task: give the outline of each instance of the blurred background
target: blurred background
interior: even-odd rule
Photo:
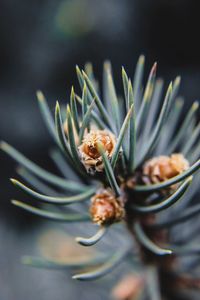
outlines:
[[[37,105],[35,93],[37,89],[41,89],[49,101],[50,107],[54,112],[55,99],[65,104],[69,98],[70,88],[72,84],[78,89],[78,84],[75,72],[75,65],[84,66],[85,62],[89,61],[93,63],[96,76],[101,81],[103,60],[108,59],[112,62],[118,92],[122,91],[121,74],[121,64],[126,68],[128,74],[132,76],[138,56],[142,53],[146,55],[146,72],[148,72],[154,61],[158,61],[158,76],[164,77],[166,85],[177,75],[182,76],[181,94],[185,97],[187,104],[185,109],[200,96],[200,55],[199,30],[199,14],[200,8],[197,1],[193,0],[56,0],[26,0],[0,0],[0,138],[11,144],[44,167],[55,170],[48,156],[48,150],[52,142],[43,124]],[[54,300],[77,299],[82,285],[73,282],[65,273],[36,270],[22,266],[20,262],[20,256],[29,253],[34,246],[35,236],[39,228],[43,228],[43,223],[38,219],[20,211],[10,205],[10,198],[23,199],[22,195],[16,191],[9,182],[8,178],[15,176],[14,162],[1,152],[0,157],[0,175],[1,179],[0,196],[1,205],[0,214],[0,300],[22,300],[29,299]],[[85,288],[81,299],[106,299],[99,283],[91,285],[84,285]]]

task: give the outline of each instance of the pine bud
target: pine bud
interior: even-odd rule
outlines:
[[[123,218],[125,214],[124,208],[124,204],[120,198],[116,198],[114,194],[111,189],[102,189],[97,192],[95,196],[92,197],[91,202],[90,212],[93,220],[94,222],[100,224],[98,225],[109,224],[121,221]]]
[[[127,275],[116,285],[112,291],[112,295],[114,299],[119,300],[134,300],[139,299],[144,287],[144,278],[141,276],[133,274],[128,274],[130,275]]]
[[[116,142],[115,136],[110,132],[107,130],[91,130],[89,133],[85,134],[84,138],[81,145],[79,147],[79,151],[81,159],[82,162],[86,169],[89,173],[94,173],[95,171],[100,172],[104,171],[103,170],[103,164],[102,157],[99,151],[98,146],[100,144],[102,144],[104,148],[106,154],[108,158],[111,158],[113,153]]]
[[[150,180],[150,183],[158,183],[169,179],[180,174],[185,171],[189,168],[189,163],[182,154],[173,154],[170,156],[161,156],[153,158],[147,161],[144,165],[143,169],[143,173],[146,177],[149,182]]]

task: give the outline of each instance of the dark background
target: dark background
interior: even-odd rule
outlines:
[[[119,92],[122,88],[121,79],[121,65],[124,65],[129,75],[132,76],[138,56],[142,53],[146,55],[146,69],[147,73],[154,61],[158,61],[158,75],[164,77],[166,84],[177,75],[182,75],[181,94],[185,96],[187,109],[190,104],[200,96],[200,45],[199,41],[200,25],[200,8],[197,1],[187,0],[91,0],[31,0],[27,1],[1,0],[0,5],[0,137],[8,142],[45,167],[53,170],[53,166],[48,157],[48,148],[52,144],[38,110],[35,92],[39,88],[45,93],[53,113],[56,99],[63,103],[68,101],[70,89],[72,83],[78,90],[78,85],[75,73],[75,64],[83,67],[85,62],[89,61],[93,63],[96,76],[101,80],[102,64],[105,59],[110,59],[112,63],[117,87]],[[9,198],[21,196],[9,183],[8,178],[14,176],[14,162],[1,152],[0,157],[0,199],[1,203],[0,220],[0,300],[50,299],[77,299],[77,286],[60,274],[29,269],[20,265],[18,258],[31,247],[31,237],[39,227],[37,219],[33,218],[10,205]],[[105,299],[99,294],[96,299]],[[95,299],[88,295],[84,299]]]

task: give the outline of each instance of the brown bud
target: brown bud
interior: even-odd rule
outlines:
[[[119,300],[137,300],[142,291],[144,286],[144,279],[141,277],[137,275],[133,274],[130,274],[125,277],[116,285],[112,291],[112,295],[114,299]]]
[[[106,224],[110,224],[116,222],[118,222],[122,220],[125,214],[124,208],[124,204],[120,198],[116,198],[114,194],[111,189],[102,189],[97,192],[95,196],[92,197],[91,202],[90,211],[92,218],[94,222],[100,225]]]
[[[156,157],[147,161],[144,165],[143,170],[143,175],[145,175],[150,183],[158,183],[169,179],[180,174],[185,171],[189,168],[189,163],[182,154],[173,154],[170,156],[162,156]]]
[[[103,166],[102,157],[100,153],[98,147],[100,143],[103,146],[105,153],[109,159],[112,156],[116,142],[115,136],[110,132],[107,130],[91,130],[89,133],[85,134],[84,138],[81,145],[79,147],[79,151],[82,163],[83,163],[87,171],[92,173],[96,171],[100,172],[103,171]]]

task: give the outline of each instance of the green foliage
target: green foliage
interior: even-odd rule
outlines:
[[[54,121],[44,95],[38,90],[37,95],[39,106],[44,122],[58,149],[52,151],[50,155],[63,176],[63,178],[53,174],[38,166],[5,142],[1,142],[1,149],[14,159],[19,165],[17,172],[33,189],[15,179],[11,179],[12,183],[32,198],[42,203],[42,207],[30,205],[16,200],[12,200],[13,204],[35,215],[55,221],[66,222],[90,222],[87,205],[82,206],[78,213],[73,208],[73,204],[79,203],[83,204],[91,199],[99,188],[111,188],[116,198],[126,197],[125,208],[127,216],[125,220],[133,231],[139,244],[155,255],[161,256],[178,255],[181,249],[169,246],[170,250],[161,247],[151,240],[145,231],[146,227],[153,232],[165,228],[169,230],[179,223],[183,223],[200,213],[199,203],[185,209],[178,214],[168,214],[168,209],[172,209],[176,202],[176,207],[188,197],[186,192],[192,182],[194,173],[200,169],[199,151],[200,147],[198,141],[200,130],[200,124],[195,123],[198,103],[194,102],[186,116],[177,130],[177,125],[180,121],[183,99],[177,96],[180,84],[180,76],[170,83],[165,94],[163,92],[163,81],[156,78],[157,63],[152,66],[145,88],[143,88],[144,56],[140,56],[133,79],[129,78],[124,68],[122,68],[122,78],[124,93],[124,97],[120,97],[114,83],[110,62],[105,62],[104,66],[103,87],[103,100],[101,98],[91,63],[87,63],[83,72],[77,65],[76,70],[81,90],[81,97],[72,88],[69,103],[67,107],[66,120],[63,120],[59,103],[56,104]],[[175,151],[182,151],[192,164],[186,171],[165,181],[145,184],[141,176],[142,167],[146,160],[156,155],[168,155]],[[108,273],[131,253],[131,246],[115,253],[111,257],[103,259],[97,256],[94,260],[75,265],[61,264],[41,258],[25,257],[24,263],[38,267],[84,269],[91,266],[96,268],[73,276],[74,279],[83,280],[92,280],[97,279]],[[100,143],[96,146],[104,165],[102,172],[88,173],[81,159],[79,148],[83,141],[86,132],[90,132],[95,125],[98,130],[105,130],[115,135],[116,141],[111,157],[108,156],[104,145]],[[84,246],[92,246],[101,240],[112,224],[108,226],[99,226],[97,231],[91,238],[77,237],[75,241]],[[155,218],[155,222],[143,226],[144,216],[151,214],[159,215],[161,211],[167,215],[165,219]],[[135,180],[131,191],[121,188],[130,177]],[[194,122],[194,129],[189,133],[190,137],[186,141],[186,132],[191,122]],[[198,188],[198,184],[193,184],[194,194]],[[156,200],[149,200],[151,196],[157,195]],[[60,205],[64,206],[63,211],[57,209]],[[67,133],[64,127],[64,121],[67,126]]]

